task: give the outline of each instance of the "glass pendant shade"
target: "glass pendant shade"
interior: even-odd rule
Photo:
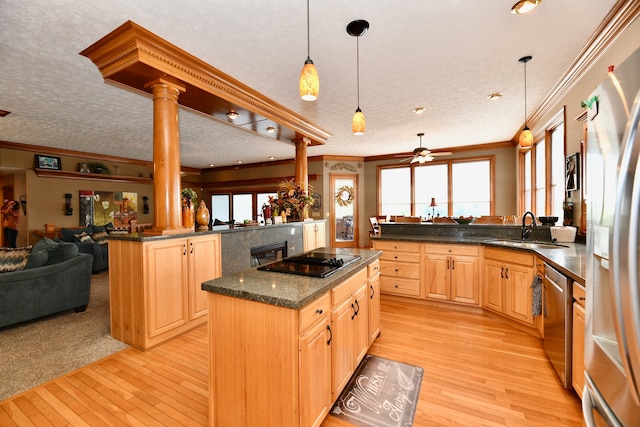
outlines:
[[[352,122],[352,130],[354,135],[364,135],[366,127],[366,122],[365,117],[360,108],[358,107],[355,112]]]
[[[303,68],[300,75],[299,88],[301,98],[305,101],[314,101],[317,99],[319,91],[319,77],[315,66],[312,60],[308,57],[304,64]]]
[[[525,149],[531,147],[533,143],[533,135],[531,131],[528,127],[525,126],[525,127],[521,133],[519,139],[519,145],[521,149]]]

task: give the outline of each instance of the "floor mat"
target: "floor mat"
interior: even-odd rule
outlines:
[[[424,370],[422,368],[367,354],[356,370],[349,382],[331,409],[330,415],[344,420],[354,425],[364,427],[412,427]]]

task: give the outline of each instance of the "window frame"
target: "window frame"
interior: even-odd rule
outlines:
[[[443,164],[447,165],[447,195],[448,201],[447,212],[447,216],[452,216],[454,208],[453,205],[453,189],[452,185],[453,179],[453,163],[468,163],[482,161],[489,161],[489,184],[490,198],[489,203],[490,207],[490,211],[488,215],[495,215],[495,169],[496,155],[484,155],[482,156],[476,156],[452,159],[435,160],[429,163],[429,165],[436,165]],[[397,164],[377,165],[377,192],[376,209],[377,215],[381,215],[382,203],[382,196],[381,175],[383,170],[395,168],[410,168],[410,194],[411,216],[416,216],[415,183],[415,169],[426,166],[415,163],[407,165]]]

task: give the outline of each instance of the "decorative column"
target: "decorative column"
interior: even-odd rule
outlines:
[[[310,138],[303,136],[294,139],[293,142],[295,143],[296,153],[295,176],[295,182],[298,183],[303,184],[305,189],[309,188],[308,187],[308,168],[307,151],[307,147],[310,142]]]
[[[178,109],[178,98],[180,93],[185,91],[185,86],[164,77],[145,85],[152,88],[153,100],[153,120],[154,124],[153,137],[153,150],[154,176],[153,180],[154,202],[153,206],[154,220],[154,226],[149,234],[176,234],[185,231],[182,224],[181,211],[182,207],[180,181],[180,147]]]

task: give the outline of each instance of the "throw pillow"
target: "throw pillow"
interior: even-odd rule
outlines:
[[[27,263],[25,269],[30,269],[44,266],[50,257],[48,252],[49,246],[45,240],[42,239],[33,246],[29,257],[28,258]]]
[[[103,231],[107,231],[108,228],[113,228],[113,224],[110,222],[102,226],[94,225],[91,226],[93,233],[97,233]]]
[[[85,232],[81,232],[83,233],[76,234],[74,235],[77,240],[78,241],[82,243],[94,243],[94,242],[90,235]]]
[[[129,234],[129,230],[126,228],[108,228],[107,230],[108,234],[113,235],[122,235]]]
[[[30,245],[26,247],[16,248],[0,248],[0,273],[18,271],[24,269],[25,267],[32,248]]]
[[[75,235],[83,232],[89,234],[93,232],[91,226],[88,226],[84,228],[62,228],[60,233],[62,241],[71,242],[77,242]]]
[[[93,241],[103,246],[108,244],[108,239],[107,237],[108,235],[106,231],[102,231],[100,232],[94,233],[90,235]]]

